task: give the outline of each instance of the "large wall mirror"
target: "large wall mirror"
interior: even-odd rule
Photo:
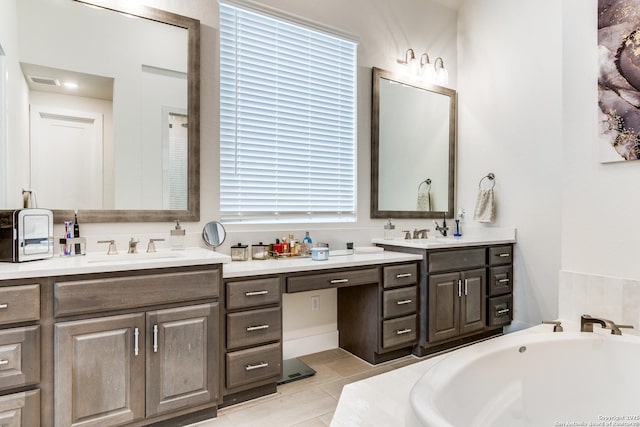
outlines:
[[[38,207],[53,209],[56,221],[72,218],[74,208],[79,211],[80,222],[95,222],[199,220],[200,82],[200,25],[198,20],[140,5],[128,0],[11,0],[0,5],[0,13],[16,13],[18,50],[7,54],[7,60],[18,62],[24,78],[23,97],[8,100],[10,108],[28,108],[28,130],[25,141],[8,141],[6,168],[13,181],[1,183],[6,192],[2,209],[22,208],[22,189],[35,191]],[[2,11],[12,1],[14,6]]]
[[[454,90],[421,82],[415,79],[373,67],[371,211],[371,218],[432,218],[453,217],[455,209],[455,164],[456,142],[456,94]]]

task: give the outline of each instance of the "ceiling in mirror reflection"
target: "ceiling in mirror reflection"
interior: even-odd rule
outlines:
[[[185,132],[171,126],[176,115],[186,116],[188,108],[188,29],[94,7],[69,0],[21,0],[16,2],[19,46],[18,58],[25,76],[25,89],[31,111],[29,147],[12,149],[7,162],[9,174],[15,168],[29,171],[29,182],[22,184],[37,193],[40,207],[54,209],[187,210],[187,185],[188,139]],[[7,196],[7,208],[16,208],[22,188],[15,188]],[[46,146],[37,162],[28,153]],[[65,82],[78,84],[75,89],[65,88]],[[87,120],[91,121],[96,129],[86,130]],[[56,181],[57,185],[44,185],[47,179]],[[176,173],[183,182],[176,185],[176,177],[171,173]],[[176,191],[186,192],[178,197]],[[42,140],[33,141],[34,135]],[[97,115],[100,119],[87,119]]]

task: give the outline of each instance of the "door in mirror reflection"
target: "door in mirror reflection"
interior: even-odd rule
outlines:
[[[103,197],[103,122],[101,114],[32,105],[30,114],[31,138],[31,189],[37,189],[39,205],[52,209],[60,209],[71,206],[76,209],[100,209],[104,208]]]

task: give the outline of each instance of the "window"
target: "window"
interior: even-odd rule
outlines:
[[[352,41],[226,3],[220,3],[220,167],[221,215],[224,222],[269,222],[274,221],[303,222],[356,221],[356,139],[355,128],[356,106],[356,43]]]

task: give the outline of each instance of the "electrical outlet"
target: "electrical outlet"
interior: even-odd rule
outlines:
[[[316,295],[311,297],[311,310],[314,311],[318,311],[319,309],[320,301],[320,297]]]

